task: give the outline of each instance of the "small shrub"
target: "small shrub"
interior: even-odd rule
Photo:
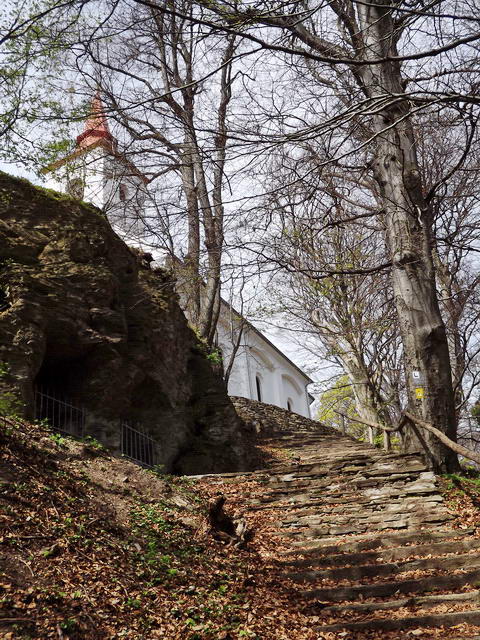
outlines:
[[[76,619],[72,618],[67,618],[66,620],[62,621],[59,625],[62,630],[68,632],[72,632],[76,630],[78,625],[78,623]]]
[[[103,450],[105,449],[104,445],[100,442],[94,437],[90,435],[86,435],[82,440],[85,444],[92,448],[96,450]]]
[[[60,434],[58,433],[53,433],[49,435],[50,440],[51,440],[56,443],[59,447],[65,447],[67,442],[67,439]]]
[[[128,597],[125,603],[125,607],[132,609],[137,609],[141,607],[141,600],[137,598],[132,598]]]
[[[206,356],[207,360],[213,364],[216,365],[221,365],[222,363],[222,355],[219,349],[212,349]]]

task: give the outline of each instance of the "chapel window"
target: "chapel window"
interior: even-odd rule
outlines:
[[[119,186],[118,194],[119,192],[119,198],[121,202],[125,202],[127,200],[128,196],[128,191],[127,186],[123,183],[122,182]]]
[[[258,401],[262,402],[262,394],[261,385],[261,381],[258,375],[256,377],[256,385],[257,397]]]

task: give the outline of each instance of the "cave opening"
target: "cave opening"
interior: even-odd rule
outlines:
[[[63,359],[46,357],[35,379],[34,398],[34,419],[41,421],[46,421],[50,427],[59,432],[78,437],[83,437],[85,429],[85,410],[82,405],[80,392],[82,380],[85,374],[84,358],[67,358]]]

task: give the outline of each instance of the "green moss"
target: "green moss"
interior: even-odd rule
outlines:
[[[79,205],[100,216],[104,219],[105,215],[102,210],[89,203],[75,198],[71,195],[38,185],[34,185],[28,180],[24,178],[11,175],[0,170],[0,181],[7,183],[10,187],[0,189],[0,205],[3,200],[3,193],[6,197],[10,196],[10,200],[6,203],[9,204],[13,197],[11,186],[15,185],[28,187],[29,189],[42,196],[53,200],[57,202]]]

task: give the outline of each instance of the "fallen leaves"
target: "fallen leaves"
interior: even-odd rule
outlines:
[[[0,485],[2,565],[0,637],[7,639],[26,637],[50,639],[205,640],[391,640],[399,638],[468,638],[478,634],[478,629],[463,624],[454,629],[415,629],[398,632],[323,632],[317,628],[322,624],[361,619],[358,614],[323,615],[321,602],[315,611],[302,597],[302,586],[284,577],[285,554],[293,549],[291,542],[278,536],[279,505],[270,509],[267,503],[268,475],[260,473],[230,478],[207,478],[197,481],[172,478],[160,478],[128,462],[107,456],[82,458],[82,444],[68,440],[61,449],[49,438],[46,430],[26,423],[10,434],[2,434],[4,446],[1,459],[9,468],[8,478]],[[245,526],[256,533],[245,551],[214,540],[207,530],[207,502],[220,493],[226,497],[225,510],[230,517],[245,520]],[[456,495],[452,509],[460,509],[462,522],[480,523],[480,516],[472,500]],[[287,463],[292,454],[270,446],[266,452],[273,464]],[[265,509],[246,511],[246,498],[265,505]],[[408,615],[412,608],[383,612],[380,617]],[[438,611],[465,610],[454,605],[438,606]],[[333,580],[323,580],[323,586],[339,585]],[[407,577],[427,575],[428,571],[413,573]]]

